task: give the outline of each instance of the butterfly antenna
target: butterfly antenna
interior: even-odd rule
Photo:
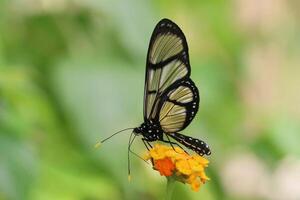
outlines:
[[[103,140],[98,142],[95,144],[95,148],[101,147],[100,146],[103,142],[104,144],[104,142],[117,134],[122,132],[125,131],[130,130],[135,128],[127,128],[122,130],[121,130],[104,139]]]

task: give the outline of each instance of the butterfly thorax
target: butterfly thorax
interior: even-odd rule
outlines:
[[[149,120],[147,120],[138,127],[135,128],[133,132],[137,135],[141,134],[144,138],[146,140],[150,142],[152,141],[161,140],[163,139],[163,131],[159,124],[151,121]]]

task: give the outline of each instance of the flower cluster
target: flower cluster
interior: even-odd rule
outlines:
[[[196,154],[192,155],[187,154],[184,150],[178,147],[172,147],[160,144],[156,144],[153,148],[148,151],[145,157],[146,160],[151,160],[155,170],[159,171],[160,175],[168,177],[173,176],[177,180],[181,182],[186,183],[191,185],[192,190],[198,191],[201,185],[205,183],[209,179],[205,173],[204,168],[208,166],[209,161],[206,159]]]

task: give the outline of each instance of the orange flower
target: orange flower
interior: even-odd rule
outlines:
[[[151,160],[154,166],[155,170],[159,171],[160,175],[168,177],[168,176],[172,176],[178,181],[185,183],[190,184],[193,191],[198,191],[201,185],[205,183],[209,179],[206,175],[204,170],[208,165],[209,161],[203,157],[199,156],[198,154],[190,155],[180,148],[176,147],[174,149],[169,146],[158,144],[156,144],[153,148],[148,151],[145,157],[146,160]]]
[[[154,160],[154,168],[160,172],[160,175],[165,176],[171,176],[173,173],[174,168],[175,170],[175,166],[171,159],[166,157],[167,158],[156,160]]]

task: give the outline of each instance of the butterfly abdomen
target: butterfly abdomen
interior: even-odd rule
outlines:
[[[190,149],[194,151],[200,155],[210,155],[211,153],[209,146],[203,141],[198,139],[183,135],[179,133],[169,133],[168,135],[170,136],[178,142]]]

